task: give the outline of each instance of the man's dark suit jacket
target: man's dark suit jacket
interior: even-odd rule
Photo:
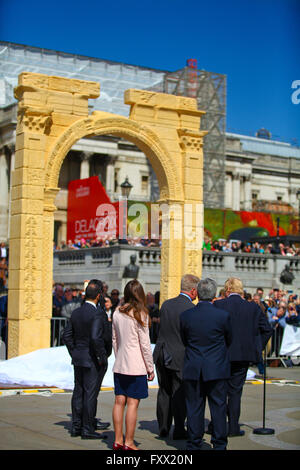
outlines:
[[[158,360],[162,352],[165,358],[165,366],[170,369],[178,372],[180,377],[182,373],[185,347],[184,346],[180,334],[180,314],[184,311],[190,309],[193,305],[192,301],[185,295],[180,295],[176,297],[165,301],[162,305],[160,312],[160,325],[158,339],[153,353],[153,357],[155,364]]]
[[[254,302],[245,301],[239,294],[231,294],[229,297],[215,301],[213,306],[220,308],[229,312],[231,320],[233,340],[229,349],[229,355],[230,361],[242,361],[258,363],[262,361],[262,352],[272,334],[272,330],[266,317],[258,305]]]
[[[180,330],[183,343],[186,347],[185,352],[183,372],[183,380],[199,380],[202,373],[202,378],[204,382],[212,380],[228,379],[230,376],[230,363],[229,359],[228,348],[232,340],[232,331],[229,313],[224,310],[217,308],[211,303],[207,301],[201,301],[194,307],[184,312],[180,316]]]
[[[106,352],[107,357],[111,356],[112,350],[112,322],[108,321],[108,317],[106,313],[100,305],[98,303],[97,309],[100,316],[102,317],[103,321],[104,328],[103,335],[104,344]]]
[[[84,303],[82,306],[72,312],[71,318],[63,333],[63,340],[72,358],[72,363],[74,366],[87,367],[91,367],[93,363],[97,365],[107,366],[107,352],[104,339],[105,335],[105,325],[103,316],[98,309],[88,303]]]

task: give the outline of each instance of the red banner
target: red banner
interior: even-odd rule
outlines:
[[[112,203],[98,177],[94,176],[89,178],[71,181],[68,186],[68,200],[67,223],[67,239],[73,241],[83,239],[88,240],[95,239],[116,238],[118,235],[118,209],[119,203]]]

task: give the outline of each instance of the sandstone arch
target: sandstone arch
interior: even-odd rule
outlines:
[[[202,142],[204,133],[199,131],[202,112],[198,110],[194,99],[140,90],[126,90],[125,101],[130,107],[129,118],[98,111],[88,115],[88,99],[99,97],[99,83],[89,82],[24,72],[19,77],[19,82],[14,93],[19,102],[16,142],[15,168],[12,179],[10,230],[10,258],[8,316],[9,321],[8,356],[12,357],[45,347],[50,347],[50,322],[52,307],[53,217],[55,209],[54,200],[59,189],[57,185],[60,168],[64,158],[74,143],[82,137],[95,134],[113,134],[134,142],[148,157],[158,178],[160,189],[160,200],[170,204],[184,205],[188,208],[180,222],[185,224],[187,231],[196,229],[196,223],[192,216],[196,206],[202,208]],[[189,240],[185,232],[182,238],[171,237],[162,241],[161,294],[162,300],[177,294],[181,275],[185,272],[201,274],[201,240]],[[173,230],[177,215],[172,215],[170,225]]]

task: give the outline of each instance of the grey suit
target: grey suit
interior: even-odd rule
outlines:
[[[173,417],[175,426],[174,435],[180,435],[184,434],[184,423],[186,416],[186,412],[182,376],[185,349],[180,334],[180,314],[185,311],[193,307],[193,302],[185,295],[181,294],[178,296],[168,300],[163,303],[160,311],[160,326],[158,339],[153,354],[153,358],[156,366],[159,388],[157,399],[157,407],[156,411],[160,435],[168,435],[171,426]]]

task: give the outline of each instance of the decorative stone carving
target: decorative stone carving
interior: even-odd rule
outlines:
[[[38,235],[37,232],[37,223],[34,216],[27,216],[25,223],[24,262],[24,286],[23,284],[24,292],[24,315],[25,319],[31,319],[37,312],[37,306],[35,300],[35,296],[37,289],[37,276],[41,273],[38,273],[37,259],[37,255],[39,248],[36,240]]]
[[[184,151],[188,153],[189,152],[195,153],[202,154],[203,146],[203,138],[207,133],[206,131],[196,132],[191,132],[185,129],[180,129],[179,128],[178,133],[180,140],[180,145],[183,150]]]
[[[36,134],[49,134],[52,123],[52,119],[51,114],[53,110],[49,109],[42,110],[25,106],[21,106],[23,107],[19,107],[18,114],[18,132],[28,132]]]

